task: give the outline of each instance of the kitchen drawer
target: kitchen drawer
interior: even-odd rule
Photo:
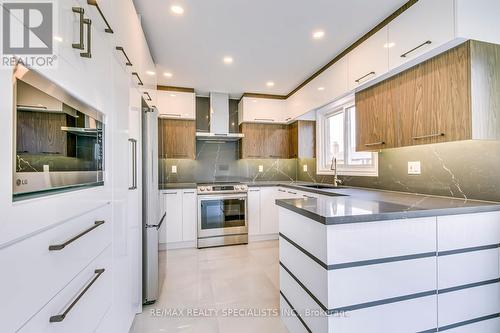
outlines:
[[[80,273],[43,308],[18,331],[21,332],[32,332],[36,333],[49,332],[57,332],[86,333],[95,331],[111,305],[112,278],[111,263],[111,246],[108,246],[105,250]]]
[[[111,208],[109,204],[100,208],[68,220],[57,226],[0,250],[0,261],[2,268],[2,281],[0,285],[1,305],[0,319],[3,331],[10,332],[17,329],[38,311],[79,273],[111,243]],[[87,231],[89,231],[59,250],[49,250],[49,246],[64,243]],[[102,224],[95,225],[96,221]]]

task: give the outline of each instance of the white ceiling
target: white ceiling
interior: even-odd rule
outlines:
[[[144,29],[157,69],[159,84],[195,88],[198,93],[204,94],[210,91],[230,93],[232,97],[238,97],[244,92],[252,92],[274,94],[287,94],[322,66],[406,2],[405,0],[220,0],[134,0],[137,11],[141,16]],[[173,4],[184,7],[184,14],[179,16],[172,13],[170,8]],[[325,37],[320,40],[313,40],[312,33],[317,30],[325,30]],[[235,60],[231,65],[225,65],[222,60],[229,55]],[[275,87],[266,87],[266,81],[275,81]],[[163,72],[172,72],[173,78],[164,77]]]

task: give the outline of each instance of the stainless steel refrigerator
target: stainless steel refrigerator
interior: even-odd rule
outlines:
[[[143,100],[142,113],[142,134],[143,190],[143,304],[153,304],[158,298],[162,278],[160,276],[161,272],[159,267],[163,267],[165,265],[159,265],[159,230],[161,225],[165,219],[165,215],[161,216],[160,212],[159,197],[158,170],[158,113],[157,109],[148,107]]]

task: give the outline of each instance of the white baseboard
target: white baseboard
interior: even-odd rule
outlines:
[[[263,235],[249,235],[249,242],[255,242],[262,241],[275,240],[279,239],[279,235],[277,234],[265,234]]]
[[[160,243],[159,246],[159,250],[162,251],[168,250],[179,249],[196,248],[196,239],[192,241],[175,242],[171,243]]]

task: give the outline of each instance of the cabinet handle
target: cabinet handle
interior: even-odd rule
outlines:
[[[249,158],[262,158],[262,156],[260,155],[248,155]]]
[[[48,251],[58,251],[64,249],[65,247],[91,231],[104,224],[106,222],[103,220],[98,220],[100,221],[95,221],[94,225],[71,238],[61,244],[50,245],[48,249],[50,250]]]
[[[279,155],[269,155],[269,157],[274,158],[280,158],[283,156]]]
[[[384,141],[379,141],[381,142],[368,143],[364,145],[367,147],[380,145],[384,145],[385,143]]]
[[[118,47],[117,45],[116,50],[122,52],[127,61],[125,64],[127,66],[133,66],[133,65],[130,60],[123,47],[119,46]]]
[[[138,85],[143,86],[144,84],[139,75],[137,72],[132,72],[132,75],[137,77],[138,81],[139,81]]]
[[[354,81],[357,83],[360,83],[362,80],[371,75],[373,75],[377,74],[373,71],[369,72],[371,73],[366,74],[358,79]]]
[[[113,34],[114,32],[110,26],[108,22],[100,8],[96,0],[87,0],[87,4],[94,6],[95,6],[99,13],[106,25],[105,32],[108,33]]]
[[[160,117],[161,118],[163,117],[161,116],[166,117],[181,117],[181,114],[165,113],[163,114],[161,114]]]
[[[91,37],[92,33],[91,29],[92,21],[89,19],[87,18],[83,20],[83,22],[86,26],[87,24],[87,52],[80,53],[80,56],[86,58],[90,58],[92,57],[91,50],[91,41],[92,43]]]
[[[258,189],[250,189],[249,192],[260,192],[260,190]]]
[[[129,187],[129,190],[133,190],[137,189],[137,144],[137,140],[130,138],[129,137],[129,142],[133,143],[132,144],[132,152],[133,156],[132,160],[133,178],[133,183],[131,187]]]
[[[172,157],[186,157],[189,155],[185,154],[172,154]]]
[[[402,54],[400,57],[405,58],[406,58],[408,54],[409,54],[426,45],[428,45],[432,44],[432,41],[428,40],[423,43],[408,51]]]
[[[273,122],[276,120],[269,118],[254,118],[255,121],[264,121]]]
[[[296,195],[297,193],[296,192],[288,191],[287,190],[288,193]]]
[[[429,138],[445,136],[445,133],[434,133],[436,134],[432,134],[420,136],[415,136],[411,138],[414,140],[419,140]]]
[[[49,322],[53,323],[56,322],[62,322],[65,318],[66,316],[77,303],[97,280],[105,271],[104,267],[101,269],[96,269],[94,272],[95,276],[94,277],[85,287],[74,300],[66,309],[62,314],[55,315],[50,317]]]
[[[79,29],[79,39],[80,37],[79,43],[74,43],[73,42],[72,47],[76,49],[83,50],[84,48],[84,21],[84,9],[79,7],[72,7],[72,12],[78,14],[79,14],[79,24],[80,22]]]
[[[152,99],[149,93],[147,92],[142,93],[147,96],[147,101],[152,101]]]
[[[286,193],[286,191],[281,189],[278,189],[279,193],[280,192]]]
[[[196,193],[193,191],[189,191],[191,192],[183,192],[183,194],[192,194]]]
[[[309,196],[307,195],[303,195],[303,197],[311,199],[316,197]]]

